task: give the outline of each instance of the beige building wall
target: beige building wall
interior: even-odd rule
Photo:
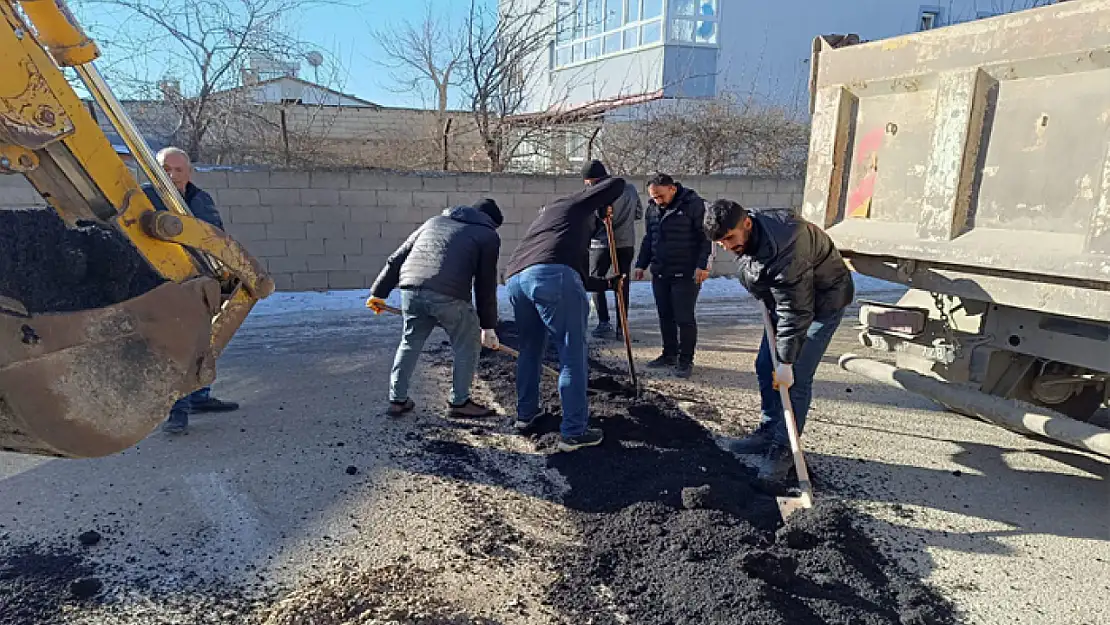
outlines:
[[[371,285],[388,257],[420,223],[453,205],[470,204],[486,196],[495,199],[504,211],[505,223],[500,229],[502,270],[542,204],[582,189],[582,181],[576,177],[418,173],[312,171],[198,172],[196,183],[214,196],[228,232],[265,263],[280,290],[363,289]],[[691,177],[679,180],[709,200],[729,198],[751,207],[797,207],[802,201],[802,181],[730,177]],[[0,176],[0,209],[46,205],[22,176]],[[736,270],[731,260],[714,265],[716,275]],[[647,203],[643,179],[631,179]]]

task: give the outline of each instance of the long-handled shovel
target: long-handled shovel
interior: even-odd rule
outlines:
[[[801,494],[797,497],[776,496],[776,499],[781,516],[785,520],[792,514],[801,509],[810,509],[813,504],[813,497],[812,488],[803,452],[801,448],[794,413],[789,395],[789,387],[782,385],[777,385],[783,407],[786,426]],[[772,359],[773,367],[777,369],[779,362],[775,346],[775,332],[771,317],[765,305],[760,303],[761,310],[768,342],[768,346]]]
[[[639,398],[640,388],[636,374],[631,345],[630,328],[629,330],[624,293],[624,283],[629,277],[621,274],[616,249],[612,219],[613,208],[609,205],[607,215],[605,219],[612,271],[622,276],[618,281],[616,290],[617,308],[624,340],[631,379],[635,396]]]
[[[519,352],[512,348],[502,344],[498,346],[498,351],[504,352],[515,358],[519,359]],[[388,305],[383,305],[383,310],[399,316],[403,314],[401,310],[395,307]],[[543,365],[544,372],[556,378],[560,375],[558,371],[551,367],[546,365]]]

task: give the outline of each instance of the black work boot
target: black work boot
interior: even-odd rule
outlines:
[[[611,323],[607,322],[600,322],[591,333],[594,338],[611,338],[613,335],[613,327]]]
[[[758,428],[746,437],[738,439],[729,439],[725,444],[726,449],[733,454],[744,455],[758,455],[765,454],[772,443],[773,435],[770,427],[762,424]]]
[[[675,357],[664,354],[646,364],[647,367],[653,369],[659,369],[673,367],[677,364],[677,360]]]
[[[239,410],[239,404],[235,402],[222,400],[209,396],[202,399],[191,401],[191,407],[193,412],[224,412]]]
[[[674,375],[679,378],[687,379],[691,377],[692,373],[692,362],[680,362],[675,366]]]
[[[772,442],[767,449],[758,470],[757,479],[769,485],[778,485],[786,480],[790,471],[793,467],[793,456],[789,446],[776,442]]]

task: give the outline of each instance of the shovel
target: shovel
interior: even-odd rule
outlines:
[[[627,358],[634,395],[638,398],[640,394],[640,388],[635,369],[626,309],[627,303],[624,298],[624,281],[629,279],[624,275],[618,283],[616,290],[617,308],[626,349]],[[612,218],[613,208],[609,206],[607,215],[604,221],[607,231],[609,249],[611,261],[611,270],[620,275],[620,267],[618,263]]]
[[[499,344],[498,350],[508,354],[514,358],[519,359],[519,352],[516,350],[503,344]],[[395,307],[388,305],[383,305],[383,310],[399,316],[403,314],[401,310]],[[543,365],[544,372],[552,376],[557,379],[560,375],[558,371],[547,365]]]
[[[783,407],[786,426],[801,494],[797,497],[775,496],[781,516],[784,521],[791,515],[799,510],[812,508],[812,487],[800,442],[789,393],[789,388],[784,385],[777,385]],[[776,370],[779,362],[775,346],[775,330],[769,313],[765,305],[760,305],[773,366]]]

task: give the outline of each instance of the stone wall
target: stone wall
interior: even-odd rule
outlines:
[[[214,196],[228,232],[264,262],[280,290],[358,289],[370,286],[387,257],[419,224],[451,205],[470,204],[483,197],[493,197],[504,211],[505,223],[498,231],[502,239],[502,269],[541,205],[582,188],[582,181],[576,177],[420,173],[312,171],[230,172],[199,172],[195,182]],[[802,181],[727,177],[691,177],[680,181],[710,200],[727,197],[752,207],[784,207],[801,205]],[[0,209],[44,205],[43,200],[21,176],[0,176]],[[645,180],[631,178],[646,204]],[[733,262],[717,263],[714,274],[731,271]]]

